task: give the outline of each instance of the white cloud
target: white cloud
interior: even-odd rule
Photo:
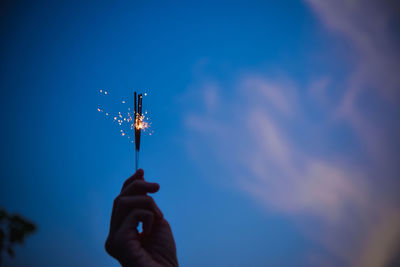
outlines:
[[[299,215],[318,221],[320,230],[311,229],[299,221],[303,230],[311,238],[320,243],[342,262],[350,266],[385,266],[398,251],[400,243],[400,204],[397,192],[390,187],[397,186],[399,148],[399,127],[393,124],[398,120],[399,109],[396,105],[399,101],[400,76],[396,74],[400,68],[400,58],[389,28],[392,14],[388,7],[376,1],[327,1],[307,0],[311,7],[329,28],[345,37],[353,46],[357,59],[354,70],[348,73],[347,81],[341,85],[345,90],[339,107],[335,109],[327,96],[329,90],[336,90],[331,83],[335,74],[315,79],[306,90],[290,79],[277,80],[259,73],[244,75],[236,81],[237,88],[229,88],[230,96],[226,98],[219,98],[219,92],[228,90],[208,81],[201,92],[206,112],[192,112],[186,118],[186,127],[203,137],[189,140],[191,144],[200,147],[207,146],[210,152],[207,156],[213,155],[230,177],[235,177],[238,188],[268,210],[278,212],[296,221]],[[333,147],[330,132],[344,127],[340,121],[350,126],[359,148],[354,154],[365,156],[366,160],[359,161],[344,153],[332,153],[326,148]],[[310,125],[305,111],[307,103],[302,102],[298,96],[305,92],[312,96],[311,105],[323,109],[325,115],[313,123],[322,128],[321,132],[315,133],[315,128]],[[324,155],[314,153],[306,147],[313,144],[316,135],[326,147]],[[299,139],[292,131],[297,127],[302,127],[301,131],[307,138]],[[362,101],[367,94],[372,99],[366,106]]]
[[[399,113],[398,105],[400,100],[400,76],[397,72],[400,68],[400,53],[398,47],[400,46],[396,30],[396,22],[400,5],[394,1],[333,0],[322,1],[316,0],[305,0],[325,25],[335,33],[338,37],[343,36],[349,42],[353,49],[349,50],[348,53],[356,56],[355,69],[349,73],[347,82],[343,85],[346,89],[339,106],[336,115],[347,120],[360,137],[365,140],[365,145],[371,157],[375,157],[376,164],[386,164],[397,152],[388,153],[393,146],[387,141],[393,139],[393,135],[388,134],[395,132],[400,135],[398,127],[392,127],[397,121],[396,117],[389,120],[388,114],[382,114],[382,109],[391,108],[393,114]],[[361,99],[371,97],[376,99],[368,104],[368,113],[362,105]]]
[[[186,117],[186,126],[201,135],[203,139],[197,138],[189,141],[199,147],[207,147],[208,152],[207,156],[216,155],[213,159],[220,163],[235,180],[239,189],[250,196],[269,211],[279,212],[294,219],[299,215],[312,217],[323,225],[324,230],[318,234],[312,233],[317,241],[324,245],[341,260],[355,266],[363,266],[358,263],[371,259],[371,253],[364,253],[369,249],[364,243],[378,223],[371,219],[376,216],[383,218],[387,215],[384,211],[387,207],[382,206],[386,199],[384,195],[381,200],[375,200],[375,194],[382,194],[379,190],[375,192],[371,180],[381,178],[372,176],[368,173],[369,169],[353,163],[346,155],[336,158],[329,157],[329,151],[325,159],[305,151],[292,137],[286,126],[295,122],[299,118],[274,116],[275,111],[270,111],[269,104],[276,108],[274,103],[270,103],[269,94],[261,99],[259,94],[242,94],[249,91],[249,84],[245,82],[238,82],[239,86],[229,102],[219,101],[217,115],[208,112],[192,113]],[[288,89],[276,82],[269,83],[267,79],[262,79],[263,85],[257,84],[257,88],[273,88],[281,93],[281,97],[285,98]],[[366,228],[357,228],[346,220],[352,216],[358,221],[365,221]],[[384,247],[396,241],[397,235],[380,240]],[[344,241],[350,237],[352,246],[343,251],[343,244],[332,240]],[[392,254],[379,252],[375,260],[381,262]],[[249,104],[242,107],[242,111],[238,114],[236,109],[243,101]],[[392,214],[396,203],[388,203]],[[301,102],[292,103],[301,109]],[[244,77],[243,81],[252,80],[252,77]],[[277,108],[282,113],[287,114],[285,109]],[[361,259],[353,260],[354,255]],[[303,131],[314,131],[310,128]],[[222,119],[230,116],[229,120]],[[208,86],[204,92],[207,94]],[[333,120],[331,127],[335,125]],[[306,233],[311,229],[305,229]],[[366,236],[365,239],[358,236]]]
[[[293,95],[294,89],[288,85],[284,87],[274,83],[270,82],[266,82],[264,77],[253,75],[255,76],[246,77],[243,82],[243,91],[246,91],[248,93],[254,94],[259,97],[280,112],[286,115],[290,115],[294,112],[293,108],[295,103],[294,98],[296,97]]]

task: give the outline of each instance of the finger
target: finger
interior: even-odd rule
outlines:
[[[113,232],[117,230],[130,211],[134,209],[145,209],[150,211],[154,213],[157,221],[163,220],[163,215],[161,211],[156,204],[153,198],[149,196],[145,195],[136,195],[134,196],[127,196],[123,197],[119,196],[114,200],[113,212],[110,227],[110,231]]]
[[[152,225],[153,225],[154,217],[153,213],[147,210],[143,209],[135,209],[128,215],[122,224],[120,229],[122,233],[127,233],[127,234],[133,231],[134,233],[138,234],[137,227],[139,222],[143,222],[143,233],[148,235],[151,231]]]
[[[156,216],[157,217],[162,218],[163,216],[162,212],[161,211],[151,196],[143,195],[138,195],[136,196],[132,196],[122,197],[120,198],[120,202],[121,208],[130,210],[135,208],[138,209],[146,209],[152,211]]]
[[[135,180],[144,180],[144,173],[143,169],[138,169],[132,176],[125,181],[122,187],[121,192]]]
[[[127,187],[135,180],[144,180],[144,173],[143,169],[138,169],[132,176],[125,181],[122,187],[121,192]],[[110,232],[113,228],[113,224],[115,224],[115,220],[116,214],[115,215],[116,207],[115,209],[118,196],[114,201],[112,213],[111,217],[110,228]]]
[[[137,209],[144,209],[153,212],[158,222],[163,219],[163,215],[161,211],[156,204],[153,198],[149,196],[145,195],[138,195],[140,196],[119,197],[113,202],[115,203],[114,210],[114,216],[111,222],[111,228],[110,226],[111,231],[117,230],[126,217],[132,210]]]
[[[129,184],[121,193],[120,196],[137,195],[139,194],[154,193],[158,191],[160,187],[159,184],[155,183],[147,182],[143,180],[135,180]]]

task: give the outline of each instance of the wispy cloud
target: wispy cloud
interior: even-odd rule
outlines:
[[[329,99],[327,92],[335,89],[331,84],[334,74],[316,79],[306,88],[290,78],[279,79],[258,73],[249,73],[235,79],[236,88],[229,88],[229,98],[221,98],[219,91],[228,91],[219,82],[200,84],[197,88],[204,100],[204,110],[213,112],[200,112],[193,110],[186,118],[187,130],[197,132],[200,137],[189,141],[199,147],[207,145],[211,153],[231,177],[235,177],[238,188],[250,196],[269,211],[279,212],[297,221],[308,235],[325,246],[336,257],[346,264],[352,266],[385,266],[398,251],[400,240],[400,202],[395,189],[399,184],[397,177],[400,172],[395,160],[399,158],[399,142],[396,137],[400,128],[394,124],[398,119],[398,109],[400,81],[397,72],[400,68],[400,60],[391,28],[393,12],[387,5],[369,1],[361,3],[357,1],[325,1],[307,0],[308,4],[328,27],[351,43],[356,54],[355,67],[348,75],[345,84],[339,85],[346,89],[337,108]],[[334,133],[350,126],[353,137],[350,141],[354,147],[349,155],[347,147],[341,147],[334,152],[329,149],[340,136]],[[319,230],[311,229],[297,218],[306,216],[318,222]],[[311,101],[303,101],[300,94],[309,94]],[[321,115],[313,118],[312,110],[322,110]],[[364,160],[356,160],[357,154]]]
[[[399,128],[392,125],[396,123],[399,113],[398,104],[400,100],[400,77],[398,73],[400,66],[400,58],[398,34],[397,29],[400,6],[396,1],[367,1],[351,0],[329,1],[308,0],[306,1],[326,26],[339,36],[343,36],[353,48],[349,52],[356,58],[355,67],[349,75],[346,84],[342,84],[346,89],[339,106],[336,111],[338,116],[349,121],[354,130],[358,132],[359,136],[365,140],[365,144],[371,156],[375,158],[376,163],[385,164],[392,161],[394,151],[390,151],[393,146],[390,142],[399,134]],[[368,103],[368,107],[363,106],[365,98],[376,98]],[[386,110],[386,114],[381,113]]]

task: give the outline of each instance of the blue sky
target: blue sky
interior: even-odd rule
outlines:
[[[10,266],[119,266],[105,252],[103,246],[107,233],[112,202],[124,181],[134,170],[133,147],[113,123],[96,110],[105,98],[99,98],[99,89],[107,89],[109,111],[121,110],[121,100],[130,100],[134,90],[148,92],[144,105],[151,115],[154,134],[143,138],[140,162],[147,179],[161,183],[161,189],[155,199],[172,225],[182,266],[382,266],[391,260],[400,239],[400,212],[398,195],[398,109],[400,81],[396,72],[399,68],[397,21],[398,8],[384,3],[352,1],[309,1],[265,1],[177,2],[169,4],[149,1],[93,2],[69,1],[11,2],[3,4],[1,22],[0,116],[2,123],[0,202],[8,211],[20,213],[37,223],[40,230],[16,250],[17,258],[6,262]]]

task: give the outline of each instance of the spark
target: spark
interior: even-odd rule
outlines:
[[[149,135],[153,135],[153,130],[149,130],[151,127],[151,123],[148,114],[147,110],[141,114],[136,114],[133,112],[133,108],[128,105],[123,106],[128,110],[122,111],[124,110],[113,112],[103,107],[103,105],[99,105],[97,108],[97,111],[104,114],[105,118],[109,118],[119,128],[119,132],[120,136],[128,138],[130,143],[135,143],[135,139],[134,134],[135,130],[139,130]],[[109,97],[110,93],[104,89],[99,89],[98,91],[100,95]],[[118,103],[126,104],[129,102],[125,99],[121,99]],[[148,93],[144,93],[145,97]]]
[[[134,128],[138,129],[145,131],[151,126],[151,122],[149,122],[149,117],[145,115],[144,114],[140,116],[141,115],[137,114],[134,125],[133,124]],[[144,113],[147,114],[147,111]]]

